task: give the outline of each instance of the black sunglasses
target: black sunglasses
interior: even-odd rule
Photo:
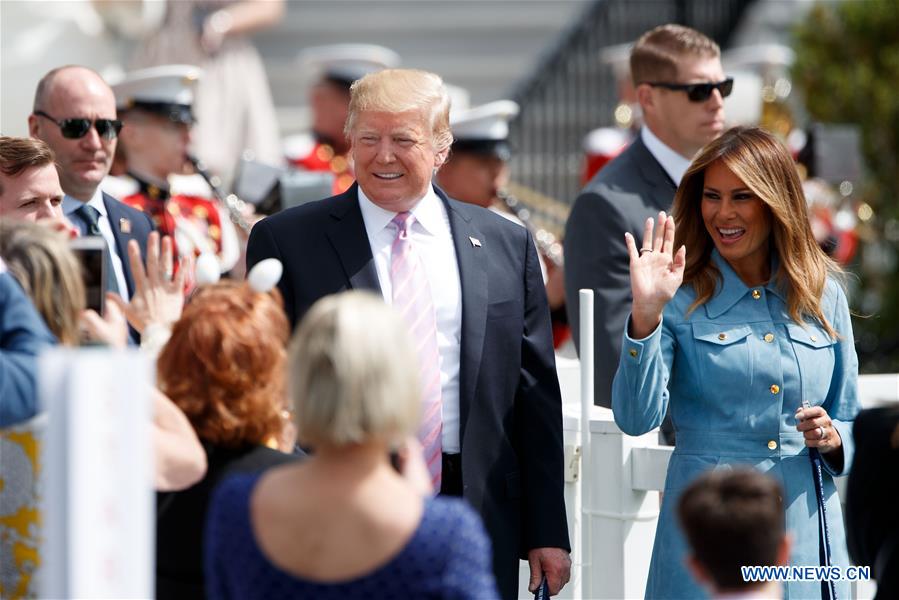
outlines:
[[[717,89],[723,98],[729,96],[733,89],[733,78],[726,78],[725,80],[715,83],[705,83],[679,84],[663,82],[647,82],[647,84],[653,87],[660,87],[671,90],[680,91],[685,91],[689,100],[693,102],[703,102],[709,99],[713,91]]]
[[[97,119],[93,121],[86,118],[75,118],[58,120],[43,111],[37,110],[33,114],[46,118],[54,123],[59,127],[63,137],[70,139],[78,139],[84,137],[89,131],[92,125],[96,128],[98,134],[107,140],[112,140],[116,138],[121,130],[123,125],[122,120],[112,119]]]

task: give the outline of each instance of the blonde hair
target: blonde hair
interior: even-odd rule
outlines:
[[[814,317],[831,336],[838,336],[825,317],[820,306],[828,275],[842,280],[842,269],[822,251],[814,239],[807,213],[807,206],[798,173],[788,151],[773,135],[757,127],[734,127],[706,146],[694,160],[685,174],[676,193],[672,213],[677,225],[675,247],[685,244],[688,249],[683,283],[692,285],[696,293],[696,299],[690,308],[690,312],[712,298],[721,273],[710,259],[714,244],[705,228],[701,213],[705,171],[712,164],[720,161],[766,205],[772,219],[771,249],[779,257],[780,266],[775,276],[777,284],[786,291],[788,308],[791,318],[802,325],[805,317]]]
[[[0,223],[0,255],[6,263],[10,272],[23,288],[52,333],[65,345],[77,345],[79,341],[79,321],[81,312],[85,309],[85,290],[81,275],[81,265],[69,247],[65,235],[42,224],[2,219]]]
[[[319,444],[345,445],[374,440],[396,443],[411,433],[418,427],[420,404],[417,358],[405,323],[397,313],[376,296],[368,292],[351,291],[323,298],[310,309],[294,335],[289,352],[290,380],[289,388],[294,407],[298,440],[313,447]]]
[[[450,98],[441,78],[436,74],[421,70],[409,69],[388,69],[369,74],[354,82],[350,89],[350,100],[348,117],[345,126],[345,133],[348,137],[352,134],[359,114],[365,111],[373,111],[395,113],[411,111],[421,111],[430,127],[434,149],[438,152],[448,150],[452,144],[453,138],[449,122]]]
[[[685,26],[673,24],[665,24],[657,27],[643,34],[635,44],[630,57],[630,67],[634,86],[650,82],[675,82],[678,75],[678,63],[686,57],[716,58],[720,57],[720,48],[715,42],[700,32]]]

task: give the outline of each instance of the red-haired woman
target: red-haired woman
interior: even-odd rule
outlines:
[[[278,291],[256,292],[246,283],[228,281],[200,289],[186,307],[157,363],[158,385],[187,416],[197,433],[207,453],[208,473],[197,485],[181,492],[160,495],[157,520],[157,563],[156,592],[158,598],[204,598],[202,532],[209,497],[218,482],[230,474],[256,472],[290,461],[295,457],[270,448],[269,444],[290,447],[289,443],[281,443],[287,424],[285,405],[285,360],[289,328]]]

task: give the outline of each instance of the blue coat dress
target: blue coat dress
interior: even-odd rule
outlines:
[[[736,464],[748,464],[777,479],[783,487],[787,529],[792,533],[794,542],[790,565],[819,565],[817,506],[811,468],[802,433],[797,432],[794,414],[804,398],[826,409],[842,439],[844,461],[841,469],[824,461],[824,485],[833,563],[844,568],[849,564],[840,502],[832,477],[847,475],[853,456],[852,422],[859,408],[857,398],[857,359],[846,297],[837,282],[828,280],[822,304],[823,312],[840,337],[833,340],[817,322],[801,326],[790,320],[785,295],[774,283],[749,289],[715,250],[712,259],[723,275],[712,298],[689,315],[686,311],[696,297],[691,285],[683,285],[664,309],[662,324],[646,339],[634,340],[625,333],[619,368],[613,383],[613,409],[616,422],[626,434],[640,435],[660,425],[669,405],[677,443],[670,461],[646,590],[646,598],[701,598],[707,596],[685,569],[685,541],[675,516],[679,495],[700,473],[712,469],[727,469]],[[790,582],[784,588],[785,598],[820,598],[819,582]],[[837,582],[838,598],[849,598],[849,583]]]

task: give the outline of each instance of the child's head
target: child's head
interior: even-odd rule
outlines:
[[[717,591],[742,591],[760,583],[743,580],[741,566],[770,566],[787,564],[790,544],[786,535],[781,487],[776,481],[751,468],[738,468],[733,470],[708,472],[697,479],[682,493],[678,507],[678,516],[691,550],[688,566],[698,581],[712,587]]]

